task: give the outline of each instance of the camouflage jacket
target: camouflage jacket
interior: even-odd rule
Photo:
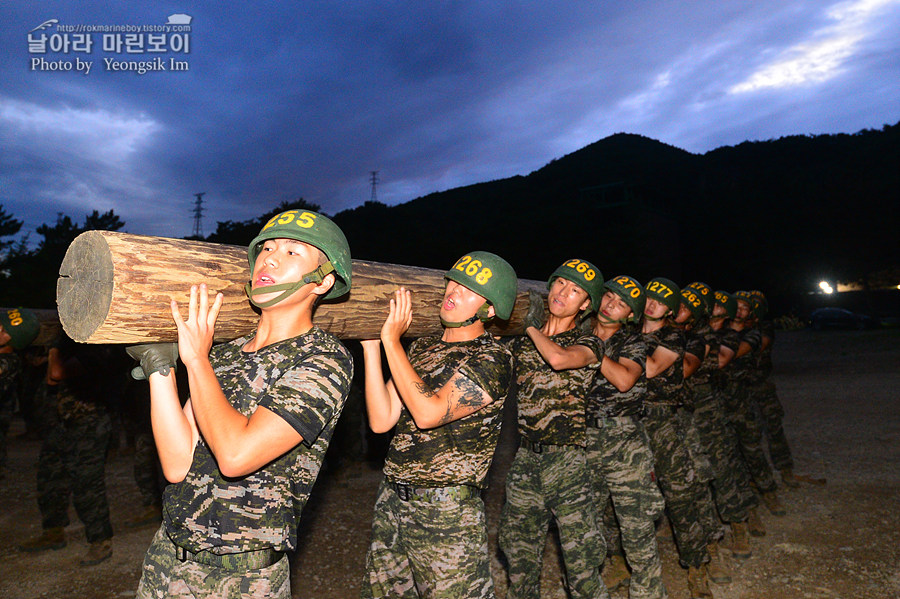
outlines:
[[[318,473],[335,425],[349,392],[353,367],[351,355],[335,337],[315,327],[308,332],[252,352],[241,351],[249,336],[216,346],[211,351],[210,360],[225,396],[235,409],[248,417],[262,406],[284,419],[303,437],[301,443],[257,472],[238,478],[225,478],[219,470],[215,458],[201,437],[194,451],[193,462],[184,480],[167,487],[164,496],[165,529],[176,544],[194,552],[208,549],[215,553],[229,553],[271,548],[282,551],[296,548],[298,520]]]
[[[685,354],[691,354],[701,361],[700,365],[691,376],[683,379],[683,384],[681,388],[681,396],[680,403],[692,411],[694,404],[693,399],[695,386],[702,384],[701,380],[703,376],[701,371],[707,352],[707,346],[705,338],[693,329],[683,329],[685,340]],[[694,378],[700,375],[700,379]]]
[[[416,486],[435,487],[462,485],[485,487],[487,474],[499,437],[505,399],[509,392],[514,367],[512,352],[505,346],[486,333],[471,341],[448,343],[437,337],[419,338],[411,344],[408,351],[409,360],[417,373],[431,389],[440,389],[458,372],[489,394],[493,401],[470,415],[432,429],[419,429],[406,407],[402,407],[385,463],[384,472],[387,480]]]
[[[691,377],[686,380],[686,385],[696,388],[700,386],[709,384],[713,375],[718,369],[719,339],[715,331],[713,331],[709,325],[705,324],[695,328],[691,332],[695,335],[701,338],[704,346],[708,346],[705,356],[701,354],[701,364]]]
[[[737,332],[726,326],[717,331],[713,331],[717,344],[716,369],[712,371],[711,380],[713,387],[720,390],[725,388],[729,383],[731,376],[731,362],[723,369],[718,369],[718,355],[723,347],[729,349],[733,352],[736,352],[740,343],[740,337]]]
[[[731,381],[747,383],[756,375],[758,355],[761,342],[761,335],[759,329],[755,328],[746,328],[737,332],[739,340],[738,346],[742,341],[748,343],[751,347],[751,351],[740,357],[735,357],[729,365],[729,377]]]
[[[111,355],[110,346],[100,345],[77,344],[73,342],[65,342],[60,349],[60,360],[72,367],[72,361],[77,362],[76,374],[68,376],[56,385],[56,411],[60,421],[69,422],[85,418],[91,418],[104,413],[107,409],[106,387],[111,380],[112,374],[108,367]]]
[[[685,339],[684,332],[670,325],[666,325],[654,332],[643,334],[647,345],[647,356],[652,355],[656,348],[661,346],[676,353],[677,357],[674,363],[654,377],[647,379],[647,390],[644,400],[644,404],[678,406],[681,402],[681,388],[683,384],[683,359],[685,351]]]
[[[518,428],[520,435],[534,442],[556,445],[585,445],[585,413],[588,385],[593,377],[593,372],[588,368],[553,370],[540,354],[529,336],[519,336],[510,345],[516,360],[515,368],[517,387]],[[592,334],[582,332],[576,328],[553,336],[551,340],[563,347],[582,345],[588,347],[601,360],[603,356],[603,341]]]
[[[773,365],[772,360],[772,351],[774,344],[775,336],[774,323],[769,320],[759,321],[758,328],[762,336],[770,339],[769,345],[758,353],[757,358],[757,368],[760,378],[767,378],[771,373]]]
[[[647,383],[644,371],[647,353],[645,340],[640,333],[627,326],[623,326],[605,341],[604,353],[605,357],[617,361],[622,358],[629,359],[640,365],[642,372],[635,384],[627,391],[619,391],[601,372],[601,362],[590,366],[593,376],[590,382],[587,403],[587,414],[592,417],[635,416],[640,414]]]

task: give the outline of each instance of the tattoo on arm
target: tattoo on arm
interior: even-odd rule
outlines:
[[[417,390],[421,393],[427,397],[434,397],[435,393],[428,385],[423,382],[416,382],[414,384]]]
[[[458,377],[455,381],[455,386],[459,393],[457,401],[457,405],[461,407],[470,407],[479,408],[484,404],[483,391],[477,384],[465,377]]]

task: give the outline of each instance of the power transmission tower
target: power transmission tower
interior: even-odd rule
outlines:
[[[371,192],[371,196],[370,201],[374,203],[377,202],[376,186],[378,182],[378,175],[379,171],[370,171]]]
[[[196,199],[194,203],[194,208],[193,210],[194,218],[193,237],[200,239],[202,236],[202,217],[203,209],[202,202],[202,197],[207,192],[194,193]]]

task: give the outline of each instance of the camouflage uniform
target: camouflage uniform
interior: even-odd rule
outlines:
[[[667,596],[662,580],[662,571],[653,521],[662,514],[665,504],[655,480],[653,458],[645,432],[638,419],[646,386],[646,379],[643,374],[631,389],[622,393],[602,375],[599,363],[590,367],[593,373],[587,398],[587,461],[595,492],[595,504],[604,515],[607,541],[616,553],[624,553],[631,568],[630,595],[631,599],[662,598]],[[628,327],[621,327],[605,342],[604,355],[613,360],[630,359],[645,368],[646,345],[641,335]],[[611,502],[614,512],[605,508]]]
[[[693,330],[709,348],[698,369],[685,382],[686,397],[692,408],[691,418],[696,429],[701,447],[709,461],[712,475],[711,484],[716,507],[722,520],[727,523],[742,522],[748,518],[748,508],[755,506],[757,501],[749,486],[749,479],[741,458],[736,436],[728,421],[727,416],[713,385],[713,380],[719,369],[718,365],[720,344],[719,335],[705,323]]]
[[[100,387],[105,376],[104,367],[109,357],[107,349],[101,346],[85,346],[67,342],[60,349],[61,360],[76,359],[84,373],[63,380],[57,385],[45,385],[43,407],[51,412],[39,456],[37,475],[38,502],[42,517],[42,528],[47,529],[67,526],[69,522],[68,509],[70,497],[80,520],[84,523],[86,538],[91,543],[111,538],[113,533],[110,521],[105,482],[105,463],[112,427],[111,420],[100,393]]]
[[[598,513],[595,505],[585,455],[585,396],[592,372],[586,368],[555,371],[544,360],[529,337],[521,336],[512,340],[511,347],[516,359],[518,429],[522,443],[509,470],[506,482],[506,501],[502,509],[499,530],[499,544],[507,559],[509,574],[508,598],[539,598],[543,550],[550,520],[554,518],[559,534],[569,595],[574,598],[601,598],[609,596],[598,570],[607,550],[596,520]],[[549,338],[562,347],[584,345],[603,358],[603,342],[593,335],[572,329]]]
[[[16,400],[16,388],[22,372],[22,361],[16,353],[10,352],[8,353],[0,353],[0,474],[5,467],[7,459],[7,445],[6,438],[11,422]]]
[[[352,357],[336,338],[315,327],[308,332],[249,353],[242,350],[249,336],[213,347],[209,358],[224,394],[234,408],[247,417],[263,406],[288,422],[303,438],[301,443],[260,470],[241,478],[226,478],[220,472],[213,455],[201,436],[194,450],[193,462],[183,481],[167,486],[163,497],[164,521],[145,557],[137,597],[269,597],[290,598],[289,563],[284,553],[296,548],[298,523],[349,390],[352,373]]]
[[[436,337],[422,338],[413,342],[408,351],[409,361],[428,387],[438,390],[458,372],[493,397],[492,402],[472,414],[433,429],[419,429],[406,407],[402,408],[384,466],[385,478],[379,489],[374,512],[371,543],[366,558],[366,570],[361,589],[361,597],[489,598],[494,596],[488,551],[485,511],[480,492],[486,485],[487,474],[499,437],[504,401],[509,389],[513,368],[513,358],[510,351],[487,333],[470,341],[447,343]]]
[[[783,429],[784,410],[777,394],[775,384],[769,379],[772,371],[772,350],[775,338],[774,327],[772,321],[763,321],[758,325],[761,335],[770,339],[769,345],[758,353],[756,378],[754,378],[750,393],[758,406],[764,422],[768,441],[769,454],[776,469],[780,470],[793,468],[793,462],[790,448]]]
[[[699,567],[710,560],[706,549],[708,534],[703,524],[703,509],[709,509],[709,496],[704,483],[700,480],[685,442],[685,432],[676,411],[680,403],[680,389],[683,383],[683,359],[685,342],[683,332],[671,326],[664,326],[656,331],[644,334],[648,357],[658,346],[662,346],[678,354],[678,358],[666,370],[647,380],[647,392],[645,396],[642,422],[647,432],[654,457],[658,482],[666,500],[667,512],[671,523],[682,564],[688,567]]]
[[[748,343],[753,350],[743,356],[734,358],[724,370],[727,376],[723,396],[730,421],[738,437],[745,464],[754,482],[761,493],[773,491],[777,488],[770,465],[762,447],[762,431],[755,407],[750,395],[750,386],[757,359],[755,355],[760,347],[761,337],[759,330],[754,328],[746,328],[738,333],[738,345],[742,342]]]

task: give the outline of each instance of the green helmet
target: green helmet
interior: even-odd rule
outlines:
[[[737,313],[737,301],[730,293],[723,291],[716,291],[714,295],[716,305],[717,304],[722,305],[725,310],[727,319],[734,319]]]
[[[40,324],[37,317],[34,312],[25,308],[15,308],[0,311],[0,325],[3,329],[10,337],[9,345],[16,350],[20,350],[30,345],[38,336],[40,329]]]
[[[671,310],[673,315],[677,314],[678,309],[680,302],[680,288],[672,281],[663,277],[658,277],[651,280],[646,286],[646,293],[648,298],[654,299],[667,307]]]
[[[757,319],[762,320],[768,314],[768,304],[765,295],[760,290],[752,290],[748,292],[753,300],[751,307]]]
[[[561,277],[575,283],[587,292],[591,300],[591,311],[598,311],[604,290],[602,272],[591,263],[580,259],[570,259],[561,265],[553,272],[548,280],[548,289],[557,277]]]
[[[308,283],[320,283],[326,275],[333,272],[335,276],[335,283],[323,299],[339,297],[347,293],[351,287],[352,262],[348,242],[340,228],[326,216],[312,211],[294,209],[282,212],[272,217],[251,242],[248,249],[248,260],[252,270],[265,241],[278,238],[292,239],[313,245],[326,255],[328,261],[302,277],[300,281],[271,286],[251,292],[249,283],[246,288],[252,302],[252,295],[277,291],[285,291],[280,295],[271,301],[256,305],[267,307],[281,301]]]
[[[702,297],[697,289],[686,287],[681,290],[681,297],[680,302],[686,306],[690,312],[693,319],[697,320],[703,318],[706,314],[706,304]]]
[[[689,289],[693,289],[700,296],[704,303],[704,308],[707,315],[712,313],[714,302],[714,294],[712,289],[706,284],[702,282],[693,282],[686,287]]]
[[[444,278],[456,282],[485,298],[489,304],[494,306],[496,316],[503,320],[507,320],[511,316],[516,299],[518,283],[516,273],[509,263],[498,255],[484,251],[475,251],[462,256],[447,272]],[[477,316],[483,320],[489,320],[485,311]]]
[[[605,282],[604,288],[620,296],[623,300],[632,310],[632,315],[628,320],[637,320],[642,317],[646,299],[645,290],[637,280],[631,277],[624,275],[620,275],[611,280]]]

